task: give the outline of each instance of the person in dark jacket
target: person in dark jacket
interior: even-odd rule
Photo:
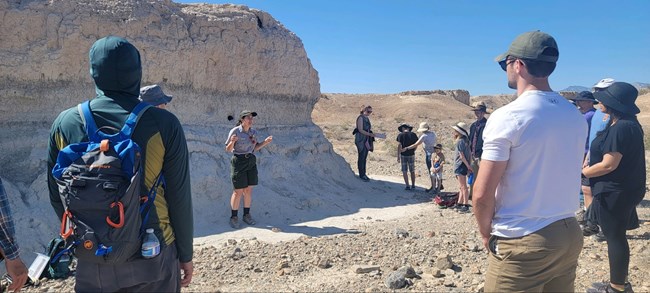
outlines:
[[[488,114],[487,107],[483,101],[480,101],[473,104],[472,108],[477,120],[470,125],[469,140],[471,157],[470,160],[471,167],[474,172],[473,176],[475,179],[478,175],[481,155],[483,150],[483,131],[487,123],[487,119],[484,115]],[[469,184],[469,199],[472,199],[474,182],[473,180]]]
[[[631,220],[635,221],[638,228],[638,219],[633,219],[634,211],[645,195],[646,179],[645,151],[643,138],[644,134],[636,116],[640,111],[635,102],[639,91],[629,83],[616,82],[605,90],[592,94],[601,103],[603,112],[610,115],[610,122],[604,130],[598,133],[591,144],[590,151],[589,166],[583,168],[582,172],[589,180],[593,195],[592,208],[594,213],[607,241],[610,276],[610,283],[598,283],[591,290],[595,292],[632,292],[632,287],[627,281],[629,267],[630,251],[626,235]]]
[[[193,217],[187,144],[181,124],[175,115],[168,111],[151,107],[144,112],[131,137],[141,148],[144,174],[143,195],[152,188],[159,174],[165,174],[165,184],[159,188],[145,228],[152,228],[161,243],[160,256],[148,259],[137,257],[123,264],[115,265],[98,264],[80,260],[77,265],[75,291],[92,292],[179,292],[181,286],[188,286],[192,279],[193,265]],[[142,69],[139,51],[125,39],[113,35],[95,41],[89,52],[90,74],[94,81],[96,96],[90,102],[90,107],[97,126],[120,129],[133,109],[140,103],[139,98]],[[65,210],[52,172],[59,151],[68,145],[88,140],[81,118],[75,106],[60,113],[52,125],[48,149],[48,182],[50,201],[60,220]]]

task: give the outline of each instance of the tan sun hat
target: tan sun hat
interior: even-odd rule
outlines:
[[[417,132],[424,132],[430,130],[430,128],[427,122],[421,122],[418,129],[417,128]]]
[[[485,113],[489,114],[487,110],[487,107],[484,101],[476,101],[478,102],[474,102],[471,107],[472,107],[471,110],[474,111],[481,111]]]
[[[451,127],[462,135],[468,137],[469,135],[466,129],[467,127],[465,123],[463,122],[459,122],[455,125]]]

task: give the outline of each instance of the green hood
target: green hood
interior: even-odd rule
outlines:
[[[96,41],[91,48],[89,53],[90,65],[90,73],[95,83],[97,96],[107,96],[115,99],[124,98],[137,98],[139,93],[142,71],[140,55],[137,49],[131,44],[126,39],[114,36],[108,36]]]

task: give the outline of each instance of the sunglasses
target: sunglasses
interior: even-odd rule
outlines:
[[[499,62],[499,64],[501,68],[503,71],[507,71],[507,66],[516,61],[518,59],[507,59],[507,58]]]

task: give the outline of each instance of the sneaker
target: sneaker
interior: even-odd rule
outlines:
[[[458,208],[458,212],[463,213],[468,213],[469,211],[469,207],[465,205],[463,205]]]
[[[366,182],[370,181],[370,179],[365,175],[361,175],[363,176],[359,176],[360,179]]]
[[[424,190],[426,191],[424,192],[428,193],[432,191],[433,190],[435,189],[432,187]]]
[[[411,190],[410,186],[407,185],[405,188],[405,190],[409,191],[410,190]]]
[[[412,185],[411,188],[411,190],[415,191],[416,190],[416,186],[414,185]]]
[[[247,214],[243,216],[243,220],[246,224],[251,225],[255,225],[256,223],[253,219],[250,214]]]
[[[441,183],[439,191],[440,190],[444,190],[444,187]]]
[[[236,229],[240,228],[240,223],[239,225],[238,218],[236,217],[231,217],[229,222],[230,226],[234,229]]]
[[[600,228],[596,225],[591,225],[588,223],[586,223],[582,228],[583,237],[584,236],[586,237],[594,235],[600,232],[599,229]]]
[[[630,283],[626,283],[623,291],[619,291],[611,287],[610,283],[608,282],[598,282],[592,284],[592,287],[587,289],[587,293],[617,293],[619,292],[632,293],[635,291],[633,291]]]
[[[606,238],[603,233],[602,230],[592,236],[593,239],[598,242],[602,242],[606,241]]]

